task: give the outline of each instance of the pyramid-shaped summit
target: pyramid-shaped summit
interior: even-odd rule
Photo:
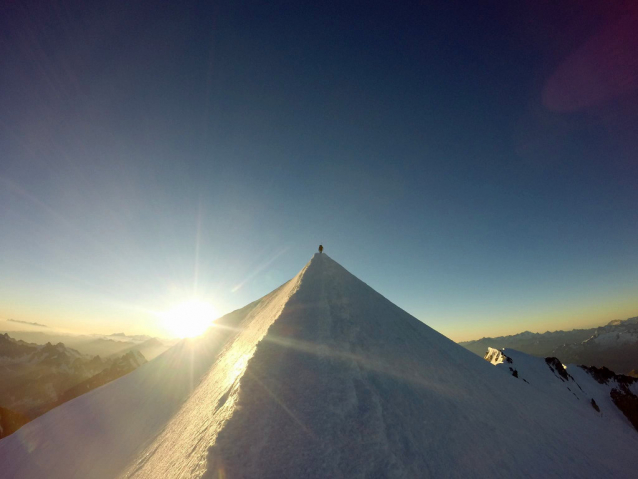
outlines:
[[[116,477],[295,478],[552,477],[636,477],[632,458],[638,444],[638,435],[630,427],[616,428],[588,409],[575,407],[507,374],[444,337],[383,297],[324,254],[316,254],[297,276],[267,296],[218,320],[206,335],[196,341],[183,342],[127,376],[50,411],[0,443],[0,476],[18,478]]]

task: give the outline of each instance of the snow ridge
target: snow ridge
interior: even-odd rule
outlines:
[[[626,430],[618,436],[628,443],[613,448],[595,435],[602,434],[610,440],[614,433],[597,423],[595,414],[583,419],[568,406],[558,406],[548,413],[546,396],[508,377],[493,375],[495,369],[398,308],[323,254],[314,256],[297,292],[290,300],[249,363],[241,380],[236,410],[209,451],[207,477],[212,478],[225,474],[230,477],[505,477],[593,477],[607,473],[629,478],[634,472],[626,457],[620,464],[599,453],[601,447],[614,456],[629,443],[637,444],[634,432]],[[583,466],[575,467],[571,461],[565,461],[565,453],[579,458]],[[492,440],[486,443],[484,434],[489,434]]]
[[[96,478],[131,477],[335,478],[482,477],[635,477],[633,455],[638,445],[637,431],[605,421],[591,408],[574,408],[568,399],[510,376],[435,331],[387,300],[324,254],[317,254],[295,278],[261,299],[218,320],[205,336],[195,341],[184,341],[126,376],[60,406],[0,442],[0,462],[6,475],[17,479],[85,477]]]

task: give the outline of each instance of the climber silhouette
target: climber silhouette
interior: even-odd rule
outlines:
[[[321,254],[323,250],[323,246],[321,245],[320,244],[318,249],[320,254]]]

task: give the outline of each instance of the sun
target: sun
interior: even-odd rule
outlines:
[[[176,336],[182,338],[199,336],[212,325],[213,320],[217,318],[218,314],[214,307],[210,303],[199,300],[190,300],[179,304],[163,315],[166,329]]]

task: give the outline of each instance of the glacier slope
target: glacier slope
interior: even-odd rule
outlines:
[[[631,449],[638,444],[638,435],[628,427],[618,431],[591,411],[576,409],[505,374],[407,314],[324,255],[314,257],[296,294],[292,296],[251,359],[241,383],[237,409],[210,449],[208,477],[362,477],[598,477],[603,476],[634,477]]]

